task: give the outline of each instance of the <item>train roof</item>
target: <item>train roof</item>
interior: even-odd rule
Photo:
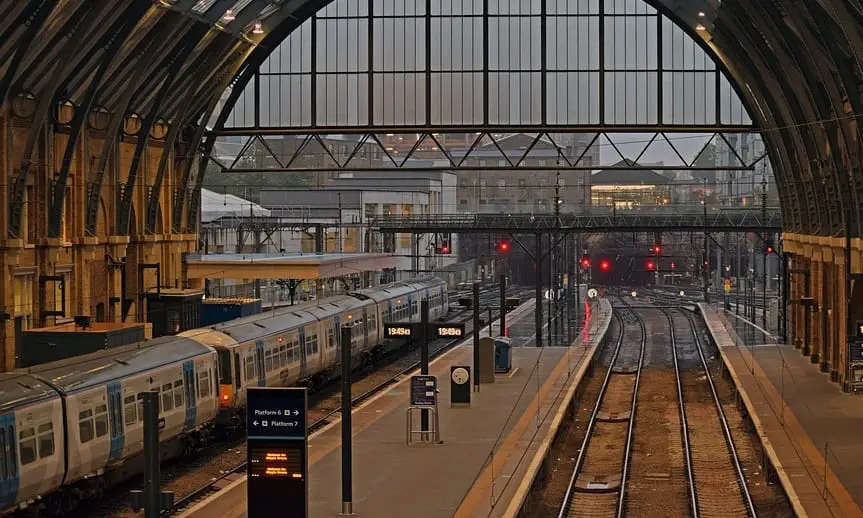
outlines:
[[[5,412],[11,409],[26,406],[41,401],[60,396],[57,392],[45,382],[29,374],[18,372],[0,373],[0,413]]]
[[[28,369],[28,373],[51,384],[63,393],[69,393],[94,387],[122,378],[177,362],[181,362],[213,351],[210,348],[186,337],[168,336],[139,343],[136,349],[122,349],[116,352],[110,349],[101,352],[100,356],[86,355],[78,361],[66,361],[36,366]]]

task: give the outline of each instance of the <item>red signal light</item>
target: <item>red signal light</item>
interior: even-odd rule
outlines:
[[[497,247],[498,251],[503,252],[508,252],[510,245],[508,241],[500,241]]]
[[[670,267],[673,271],[675,269],[676,265],[676,264],[672,262],[670,265]]]
[[[661,245],[657,244],[655,244],[652,249],[653,253],[659,255],[657,254],[661,254],[662,249]]]
[[[647,261],[646,266],[647,270],[650,271],[654,271],[656,266],[654,262],[652,261]]]
[[[445,245],[441,248],[441,252],[444,254],[449,254],[450,249],[449,248],[449,247]]]
[[[772,246],[768,246],[766,250],[766,252],[768,255],[773,253],[774,251],[773,247]]]
[[[583,268],[589,268],[591,264],[591,260],[589,256],[585,255],[586,256],[583,256],[581,260],[581,264]]]
[[[610,261],[606,259],[602,259],[599,264],[600,270],[605,272],[609,271],[611,266]]]

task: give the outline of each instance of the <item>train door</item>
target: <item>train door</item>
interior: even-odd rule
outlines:
[[[264,341],[258,340],[255,344],[255,362],[257,377],[257,384],[260,388],[266,386],[266,375],[264,359]]]
[[[121,460],[124,446],[124,423],[122,413],[122,390],[120,382],[113,382],[108,384],[107,389],[108,401],[108,409],[110,428],[110,447],[108,461],[111,462]]]
[[[183,374],[184,388],[186,399],[184,433],[194,429],[196,418],[196,404],[195,377],[194,360],[186,360],[183,365]]]
[[[366,350],[369,345],[369,334],[368,321],[367,308],[362,308],[363,328],[363,349]]]
[[[387,302],[387,308],[388,312],[387,315],[387,319],[385,320],[382,319],[382,323],[389,323],[393,321],[393,308],[392,299],[388,299]]]
[[[307,369],[307,365],[308,355],[309,351],[307,351],[306,346],[306,338],[305,331],[304,327],[300,327],[298,331],[299,335],[300,351],[301,364],[300,369],[300,379],[306,378]]]
[[[407,321],[409,322],[413,322],[414,320],[413,305],[413,298],[412,294],[408,294],[406,298],[407,298],[407,304],[408,316]]]
[[[0,415],[0,508],[6,508],[15,504],[19,489],[20,479],[18,471],[16,434],[14,413],[8,413],[10,414]]]

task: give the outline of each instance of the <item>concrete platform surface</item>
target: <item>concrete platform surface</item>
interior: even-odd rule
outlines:
[[[736,315],[698,304],[726,366],[736,385],[795,511],[799,516],[863,516],[860,506],[863,500],[863,444],[860,439],[863,426],[863,398],[846,394],[793,346],[775,343],[770,335],[757,326]]]
[[[406,379],[353,411],[354,514],[359,517],[403,517],[420,518],[492,516],[503,515],[543,439],[567,391],[568,384],[583,359],[596,349],[582,346],[548,348],[518,347],[513,350],[513,371],[496,377],[495,383],[481,386],[480,392],[473,392],[471,406],[450,408],[450,365],[472,365],[472,346],[462,345],[433,361],[429,373],[438,376],[442,443],[406,445],[406,411],[409,401],[409,383]],[[310,517],[338,517],[341,510],[340,427],[337,421],[310,439]],[[243,480],[183,514],[187,517],[246,517],[246,492]],[[610,305],[603,300],[592,318],[611,320]],[[519,319],[533,312],[521,312]],[[590,333],[584,333],[593,340],[599,340]]]

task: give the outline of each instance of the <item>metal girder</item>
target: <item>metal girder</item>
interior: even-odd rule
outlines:
[[[817,198],[811,173],[811,165],[806,151],[811,145],[806,142],[800,133],[796,117],[792,115],[792,110],[778,80],[764,61],[760,53],[753,48],[758,44],[753,43],[744,23],[735,17],[745,12],[743,6],[736,5],[736,9],[729,7],[728,16],[736,25],[721,23],[726,18],[720,18],[714,27],[717,37],[721,37],[725,48],[732,50],[737,62],[742,63],[742,67],[752,72],[748,74],[751,83],[756,83],[764,94],[763,102],[777,118],[777,126],[767,130],[777,132],[784,141],[784,147],[791,163],[776,174],[793,174],[802,172],[797,184],[806,187],[806,192],[798,193],[798,198],[801,208],[806,208],[806,214],[800,214],[801,231],[817,234],[821,214],[820,207],[821,200]],[[817,224],[815,228],[807,226],[813,223]],[[810,178],[805,178],[808,171]]]
[[[852,129],[849,119],[845,114],[843,99],[847,99],[854,114],[863,114],[863,105],[859,93],[860,76],[863,71],[859,67],[858,54],[854,51],[849,58],[844,58],[835,38],[825,37],[836,32],[830,30],[826,17],[817,9],[808,9],[797,2],[789,11],[790,15],[798,21],[804,11],[811,15],[810,19],[816,34],[805,31],[804,37],[811,40],[819,39],[823,53],[833,66],[833,70],[827,70],[823,59],[814,58],[815,64],[819,66],[822,72],[821,77],[828,89],[835,92],[829,99],[836,114],[835,118],[844,138],[844,149],[848,164],[843,164],[848,180],[850,189],[845,193],[847,197],[845,217],[852,220],[848,222],[855,236],[863,236],[863,223],[859,210],[846,210],[855,207],[860,207],[863,200],[863,171],[861,167],[861,133],[858,124]],[[837,23],[852,49],[863,49],[856,29],[846,29],[844,22],[840,20]],[[834,78],[834,72],[839,76]]]
[[[66,37],[70,40],[69,44],[63,47],[58,64],[45,88],[39,94],[36,109],[34,113],[22,154],[20,167],[14,172],[8,194],[9,214],[9,222],[7,231],[10,238],[20,238],[22,234],[21,223],[27,179],[31,164],[32,155],[43,126],[47,120],[51,107],[56,104],[56,92],[67,76],[70,71],[66,65],[84,44],[84,38],[75,38],[78,31],[88,25],[80,20]],[[95,24],[95,19],[90,22]]]
[[[190,90],[185,92],[184,99],[180,106],[178,115],[173,118],[169,131],[164,141],[164,145],[153,184],[149,190],[146,230],[151,233],[156,233],[156,221],[158,213],[161,192],[169,158],[177,142],[177,138],[185,124],[190,113],[194,113],[192,104],[196,91]],[[201,69],[205,69],[217,59],[218,54],[208,54],[196,64],[194,69],[186,69],[186,73],[196,74]],[[172,228],[174,227],[172,218]]]
[[[136,51],[141,55],[128,86],[122,93],[115,106],[105,133],[104,142],[100,156],[92,170],[94,178],[88,183],[85,230],[87,234],[93,236],[97,234],[98,216],[98,211],[101,200],[105,171],[109,160],[115,149],[127,112],[128,107],[136,90],[135,86],[144,81],[151,64],[159,58],[160,54],[154,51],[156,46],[162,43],[158,33],[152,32],[146,36]]]
[[[498,233],[577,232],[589,233],[602,232],[652,232],[659,231],[702,232],[706,230],[713,232],[728,232],[751,231],[778,232],[782,230],[782,220],[779,210],[740,209],[736,210],[721,210],[705,213],[651,213],[634,211],[630,214],[612,213],[582,215],[568,214],[477,214],[397,216],[380,216],[371,219],[368,224],[369,228],[384,233],[420,233],[443,232],[476,233]]]
[[[836,234],[842,230],[846,212],[844,196],[839,175],[842,161],[835,158],[840,149],[835,133],[825,129],[836,123],[831,121],[836,118],[825,99],[828,95],[824,85],[818,81],[817,73],[807,66],[807,52],[794,52],[785,48],[788,44],[790,35],[782,31],[775,22],[776,10],[769,14],[760,5],[752,5],[750,11],[752,17],[757,23],[761,33],[770,45],[771,50],[776,59],[766,62],[773,69],[775,77],[788,77],[790,71],[804,81],[782,81],[783,88],[790,89],[789,100],[794,99],[802,117],[798,117],[799,124],[806,120],[815,121],[827,121],[820,125],[811,125],[804,134],[814,139],[814,146],[807,150],[810,156],[815,156],[819,158],[817,169],[822,180],[820,184],[824,191],[825,200],[838,200],[840,203],[830,203],[823,206],[827,209],[830,219],[829,233]],[[828,142],[831,150],[829,154],[825,152]]]
[[[70,130],[60,168],[54,180],[48,222],[48,237],[57,237],[61,236],[63,210],[71,164],[77,142],[84,124],[97,96],[99,86],[113,59],[121,47],[125,39],[135,26],[134,17],[137,13],[133,11],[121,19],[122,21],[116,30],[99,43],[102,48],[101,63],[92,78],[84,98],[76,109],[74,117],[70,124]],[[147,9],[140,4],[135,4],[142,14]]]
[[[32,0],[21,14],[0,37],[0,42],[11,36],[12,31],[22,26],[27,28],[18,40],[16,50],[4,73],[0,78],[0,106],[5,105],[9,91],[18,69],[30,47],[48,16],[57,4],[57,0]]]
[[[179,48],[173,55],[168,58],[165,67],[167,71],[166,76],[161,84],[160,89],[149,113],[142,123],[127,178],[124,184],[117,186],[120,190],[118,193],[119,205],[117,213],[117,235],[129,235],[133,193],[142,154],[145,150],[150,132],[158,117],[161,104],[173,86],[173,81],[180,69],[180,66],[192,50],[202,33],[193,30],[187,33],[180,43]]]

